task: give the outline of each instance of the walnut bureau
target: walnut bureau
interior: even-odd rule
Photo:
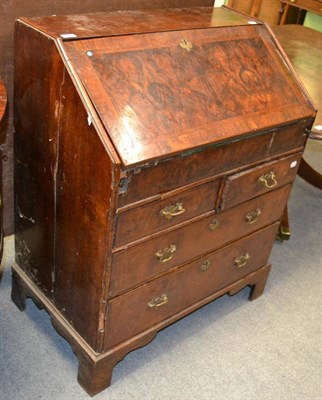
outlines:
[[[148,343],[160,329],[224,294],[232,295],[247,286],[251,287],[251,300],[262,294],[270,270],[269,257],[276,234],[316,111],[302,85],[272,34],[264,24],[227,9],[193,8],[30,18],[17,20],[15,34],[15,197],[16,262],[13,268],[12,299],[20,309],[24,309],[26,296],[33,298],[38,306],[47,310],[57,331],[69,341],[79,359],[78,380],[89,394],[93,395],[109,386],[114,365],[132,350]]]

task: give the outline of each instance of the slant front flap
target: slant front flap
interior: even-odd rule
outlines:
[[[73,41],[64,44],[67,56],[71,60],[96,108],[125,166],[131,166],[209,144],[231,139],[245,134],[314,115],[314,111],[279,52],[265,27],[261,25],[244,26],[168,32],[112,37]]]

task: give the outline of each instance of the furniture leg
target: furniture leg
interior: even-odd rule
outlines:
[[[16,263],[12,269],[12,300],[20,310],[24,310],[26,306],[26,297],[31,298],[38,308],[44,308],[50,316],[53,327],[61,336],[65,338],[72,348],[79,361],[78,380],[81,385],[87,392],[91,396],[93,396],[106,388],[110,385],[114,366],[126,356],[130,352],[149,343],[157,335],[157,329],[152,329],[139,335],[134,338],[114,347],[110,350],[104,353],[96,353],[81,337],[57,309],[21,269]]]
[[[237,282],[231,286],[230,291],[226,292],[230,297],[236,294],[246,286],[250,286],[251,290],[249,296],[249,300],[254,300],[258,298],[263,292],[270,272],[271,266],[270,264],[266,264],[266,265],[258,270]]]
[[[47,309],[47,312],[51,312],[51,319],[53,326],[58,333],[68,341],[79,361],[79,365],[77,378],[79,383],[90,396],[93,396],[110,386],[114,367],[119,362],[130,352],[147,344],[156,336],[158,330],[151,330],[138,336],[134,339],[121,344],[104,353],[96,353],[86,345],[73,329],[58,315]]]
[[[281,241],[288,240],[290,239],[291,234],[289,225],[288,210],[288,206],[286,205],[281,221],[278,231],[277,235],[277,239]]]
[[[263,268],[261,270],[262,273],[258,275],[258,281],[252,286],[251,291],[249,296],[249,300],[254,300],[258,298],[258,297],[262,295],[266,285],[268,277],[270,272],[271,267],[270,263]]]
[[[286,3],[281,2],[281,7],[279,13],[279,18],[278,25],[285,25],[286,18],[289,10],[289,5],[285,4]]]
[[[91,359],[87,357],[79,357],[79,365],[78,374],[77,378],[79,383],[91,397],[103,390],[110,386],[114,365],[108,358],[96,362]]]

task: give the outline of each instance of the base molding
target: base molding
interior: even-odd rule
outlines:
[[[14,264],[12,268],[12,290],[11,297],[13,301],[22,312],[26,306],[26,298],[31,298],[39,309],[45,309],[50,316],[52,324],[56,331],[67,340],[79,360],[78,381],[88,394],[92,396],[98,393],[106,388],[110,385],[114,366],[125,357],[128,353],[149,343],[156,335],[158,331],[169,325],[215,299],[220,297],[225,294],[234,295],[246,286],[251,286],[249,299],[254,300],[263,293],[271,267],[269,263],[238,281],[218,291],[210,296],[163,321],[123,343],[120,344],[102,353],[96,353],[77,332],[56,307],[18,265]]]

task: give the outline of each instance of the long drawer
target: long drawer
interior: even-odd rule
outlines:
[[[183,264],[205,253],[217,249],[227,243],[231,242],[278,220],[283,212],[291,185],[286,186],[242,204],[227,211],[216,214],[212,214],[180,228],[124,250],[114,253],[113,257],[109,293],[110,298],[146,281],[166,272],[172,268]]]
[[[159,322],[171,316],[230,284],[240,279],[263,265],[267,262],[278,226],[278,222],[274,224],[204,257],[198,259],[175,271],[126,293],[109,301],[108,310],[108,327],[106,347],[111,347],[126,340]]]
[[[228,144],[224,143],[223,144],[193,152],[193,154],[181,155],[168,160],[162,161],[148,167],[137,168],[126,172],[128,178],[123,178],[120,183],[122,187],[118,199],[118,207],[137,202],[155,195],[161,194],[180,187],[212,177],[225,172],[255,163],[261,162],[275,156],[292,151],[303,146],[307,136],[305,129],[312,121],[308,119],[293,124],[285,127],[281,127],[267,132],[262,132],[253,136],[234,141]]]
[[[193,188],[154,202],[122,212],[118,216],[118,220],[115,241],[115,247],[124,244],[173,226],[179,223],[203,214],[215,208],[220,180],[216,180],[197,186]]]

